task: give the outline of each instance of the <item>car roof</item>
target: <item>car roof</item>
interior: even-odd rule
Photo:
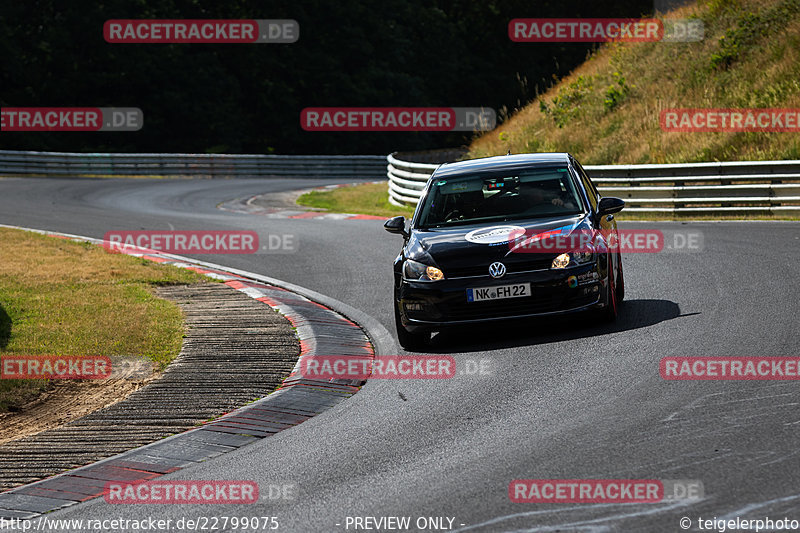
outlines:
[[[529,153],[490,157],[461,161],[453,163],[446,163],[437,168],[434,174],[437,178],[448,177],[479,173],[513,171],[540,166],[546,166],[556,164],[568,164],[570,153]]]

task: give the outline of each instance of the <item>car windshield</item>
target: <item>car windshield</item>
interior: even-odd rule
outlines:
[[[452,179],[435,179],[421,209],[418,227],[426,228],[482,222],[504,221],[517,219],[549,217],[582,213],[582,208],[574,182],[566,166],[528,170],[510,175],[488,177],[484,174],[465,176]]]

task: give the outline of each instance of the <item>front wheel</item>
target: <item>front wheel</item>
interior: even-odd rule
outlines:
[[[616,286],[617,306],[623,302],[625,295],[625,287],[624,274],[621,255],[622,254],[618,253],[618,260],[617,279]]]
[[[399,344],[405,349],[411,351],[420,350],[426,347],[430,339],[431,333],[427,331],[419,332],[409,332],[403,325],[400,318],[400,314],[396,303],[394,304],[395,322],[398,340]]]
[[[606,294],[606,306],[602,313],[602,318],[607,322],[615,322],[618,316],[619,294],[615,280],[615,276],[612,268],[610,267],[611,263],[609,260],[609,267],[608,280]]]

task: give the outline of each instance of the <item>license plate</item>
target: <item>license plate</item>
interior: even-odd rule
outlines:
[[[530,296],[531,294],[530,283],[517,284],[479,288],[473,288],[467,289],[467,302],[473,302],[491,300],[514,298]]]

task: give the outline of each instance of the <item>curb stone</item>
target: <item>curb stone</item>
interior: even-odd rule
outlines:
[[[289,289],[268,283],[269,278],[169,254],[147,252],[130,254],[131,255],[196,271],[214,278],[275,309],[282,314],[295,326],[301,352],[293,372],[276,392],[199,427],[62,474],[0,493],[0,518],[30,519],[44,513],[67,507],[102,495],[106,484],[113,481],[132,483],[146,481],[237,449],[299,424],[347,399],[358,391],[364,380],[310,380],[298,375],[302,358],[320,355],[334,355],[375,358],[375,350],[369,338],[357,324],[331,308]],[[102,239],[4,225],[0,226],[102,245]],[[385,339],[387,333],[384,328],[379,333],[381,345],[394,346]]]

